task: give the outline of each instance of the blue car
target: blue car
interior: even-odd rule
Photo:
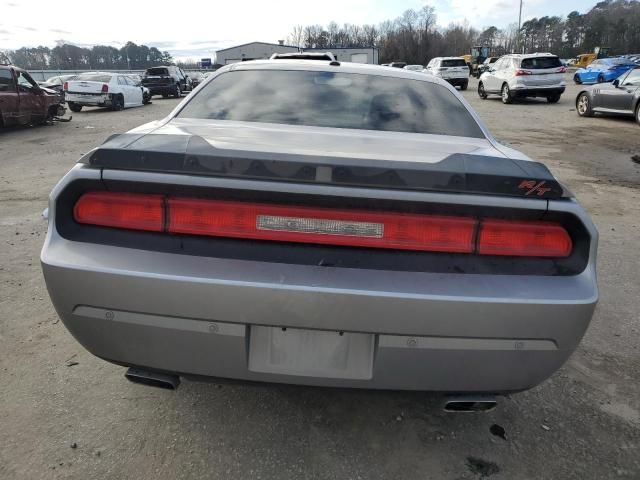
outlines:
[[[611,58],[597,59],[585,68],[578,70],[574,76],[574,82],[578,84],[603,83],[612,81],[636,66],[629,58]]]

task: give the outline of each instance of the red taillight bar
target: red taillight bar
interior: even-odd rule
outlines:
[[[108,84],[103,84],[101,89],[101,93],[108,93],[109,89],[109,88]]]
[[[63,90],[66,91],[68,90],[68,82],[64,82],[63,86]]]
[[[179,198],[156,195],[109,192],[90,192],[82,195],[74,207],[74,219],[79,223],[127,229],[184,234],[344,246],[489,255],[540,257],[566,257],[572,252],[572,241],[566,230],[560,224],[535,221],[511,221],[491,219],[479,220],[471,217],[411,214],[395,212],[375,212],[363,210],[336,209],[189,198]]]
[[[515,73],[515,76],[525,76],[534,74],[530,71],[521,69],[517,69]]]
[[[168,232],[291,242],[412,250],[471,253],[473,249],[473,237],[477,221],[471,218],[406,214],[394,212],[377,212],[340,210],[306,207],[293,207],[277,205],[207,200],[168,198],[169,216]]]

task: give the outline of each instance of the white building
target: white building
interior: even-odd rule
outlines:
[[[375,64],[379,64],[379,50],[377,47],[355,48],[340,47],[336,48],[317,48],[301,49],[295,46],[285,45],[282,40],[277,44],[262,42],[253,42],[216,51],[216,64],[223,65],[249,60],[262,59],[268,59],[275,53],[289,53],[301,51],[318,52],[331,52],[339,62],[349,62]]]

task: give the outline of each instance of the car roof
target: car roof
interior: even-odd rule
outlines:
[[[433,59],[446,60],[463,60],[463,58],[459,56],[448,56],[446,57],[436,57]]]

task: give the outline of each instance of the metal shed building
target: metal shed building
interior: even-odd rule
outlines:
[[[282,42],[277,44],[262,42],[253,42],[223,49],[216,52],[216,63],[222,65],[257,59],[268,59],[275,53],[290,53],[299,51],[298,47],[286,45]]]

